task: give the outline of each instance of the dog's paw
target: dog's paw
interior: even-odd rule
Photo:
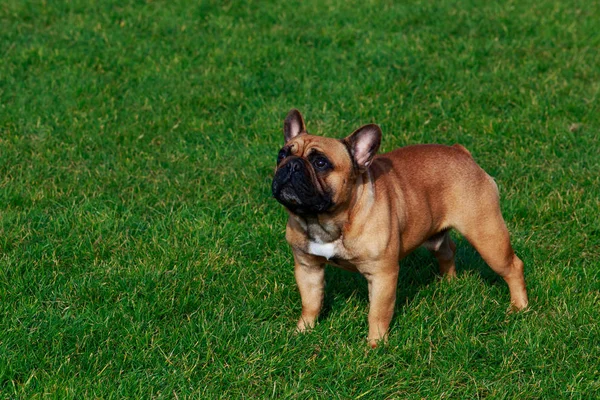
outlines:
[[[367,339],[369,346],[373,349],[377,348],[378,347],[387,345],[388,341],[388,336],[387,334],[383,337],[369,338]]]
[[[299,333],[303,333],[313,328],[314,326],[314,320],[312,323],[302,318],[300,318],[297,324],[296,332]]]

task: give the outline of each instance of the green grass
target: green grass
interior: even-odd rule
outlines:
[[[389,2],[305,1],[280,2],[160,1],[6,1],[0,5],[0,398],[120,398],[124,397],[209,398],[594,398],[600,389],[600,6],[594,0],[479,2],[459,0]],[[396,311],[388,346],[371,351],[366,344],[368,303],[365,282],[360,276],[329,268],[325,314],[314,331],[301,336],[293,333],[300,306],[290,252],[284,238],[285,212],[270,196],[270,182],[282,136],[282,120],[292,106],[302,110],[312,133],[343,137],[362,124],[376,122],[384,129],[383,150],[414,143],[462,143],[500,185],[503,211],[517,252],[524,259],[531,306],[527,313],[507,314],[508,290],[464,240],[458,239],[458,280],[449,283],[436,279],[434,259],[420,250],[403,261]]]

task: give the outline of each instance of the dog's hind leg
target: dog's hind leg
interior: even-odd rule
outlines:
[[[474,247],[489,266],[505,280],[509,287],[512,307],[518,310],[525,308],[528,304],[528,300],[524,276],[524,264],[516,255],[510,243],[509,233],[501,214],[498,200],[479,203],[476,208],[469,213],[469,217],[463,220],[460,227],[456,227]]]
[[[445,230],[429,238],[423,245],[426,248],[435,256],[438,261],[439,265],[440,274],[448,279],[450,279],[456,276],[455,261],[455,254],[456,246],[450,237],[450,230]]]

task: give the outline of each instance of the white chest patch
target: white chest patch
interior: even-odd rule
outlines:
[[[336,255],[336,242],[322,243],[313,242],[309,242],[308,251],[311,254],[324,257],[329,260]]]

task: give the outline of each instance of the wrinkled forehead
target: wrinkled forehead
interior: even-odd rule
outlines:
[[[304,158],[308,157],[311,153],[316,152],[326,155],[331,161],[337,163],[350,162],[348,151],[345,145],[340,140],[307,134],[297,136],[297,137],[288,142],[284,148],[288,148],[291,155],[299,156]]]

